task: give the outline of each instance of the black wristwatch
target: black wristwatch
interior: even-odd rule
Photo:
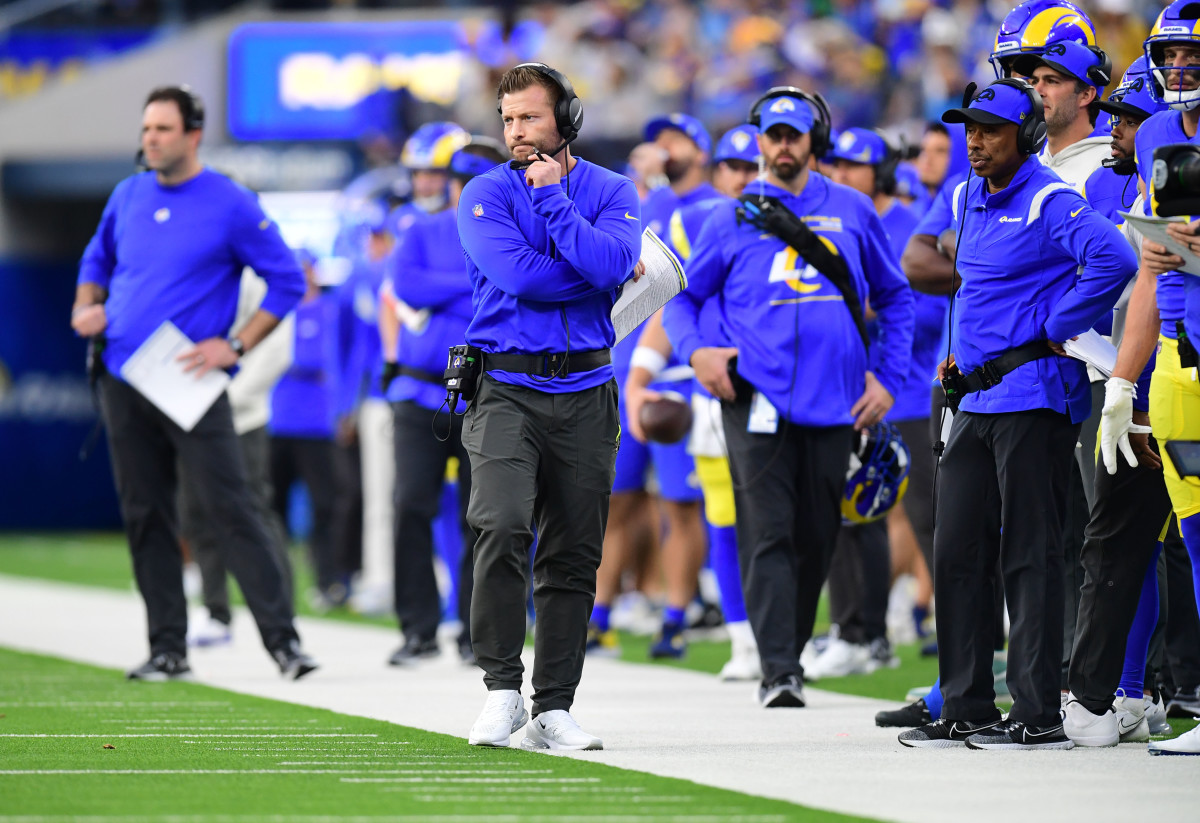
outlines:
[[[233,337],[228,340],[230,346],[239,359],[245,354],[245,344],[239,337]]]

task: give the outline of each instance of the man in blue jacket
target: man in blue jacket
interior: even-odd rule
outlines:
[[[476,533],[471,632],[477,660],[490,695],[468,738],[471,745],[504,746],[528,718],[521,695],[529,555],[535,526],[539,542],[532,568],[536,628],[532,720],[522,745],[534,749],[600,749],[602,740],[581,730],[569,712],[581,674],[619,437],[617,394],[610,353],[615,337],[610,315],[620,286],[633,274],[640,250],[640,213],[635,186],[626,178],[571,155],[568,146],[582,123],[582,106],[565,75],[542,64],[520,64],[502,76],[497,94],[506,143],[518,168],[505,164],[475,178],[463,190],[458,209],[458,228],[473,288],[473,314],[466,341],[482,351],[483,376],[464,422],[462,440],[471,461],[473,487],[467,520]]]
[[[384,299],[385,311],[402,314],[395,351],[385,352],[384,388],[393,411],[396,472],[394,545],[395,571],[395,608],[404,637],[403,645],[389,658],[390,665],[405,665],[438,654],[437,633],[441,610],[434,564],[433,524],[442,500],[448,461],[457,458],[457,488],[463,545],[459,560],[463,567],[456,590],[458,615],[464,626],[457,641],[463,661],[474,662],[469,625],[471,590],[471,557],[475,536],[464,521],[471,492],[470,462],[462,444],[462,408],[447,409],[442,377],[449,348],[463,340],[472,316],[472,288],[458,240],[457,207],[465,182],[505,161],[498,148],[479,141],[457,150],[450,160],[447,209],[415,219],[387,264],[394,300]]]
[[[913,321],[913,298],[887,244],[887,237],[869,198],[809,170],[810,156],[825,154],[831,126],[821,100],[787,87],[772,90],[755,104],[750,122],[760,127],[758,142],[768,175],[746,187],[740,202],[720,203],[702,228],[689,261],[689,288],[664,309],[664,324],[678,357],[694,367],[698,381],[723,401],[723,421],[735,491],[739,552],[747,610],[758,643],[763,676],[758,698],[765,707],[804,706],[799,653],[812,632],[818,600],[840,523],[840,505],[854,429],[882,420],[907,373]],[[826,254],[814,253],[832,274],[822,272],[785,241],[756,224],[753,212],[773,202],[791,211]],[[877,373],[868,372],[867,350],[859,326],[865,298],[877,313],[881,329]],[[721,321],[731,345],[716,348],[702,335],[701,311],[707,299],[719,294]]]
[[[254,615],[264,643],[286,677],[299,678],[317,667],[300,649],[283,573],[270,553],[267,527],[247,504],[247,480],[227,396],[222,394],[189,432],[182,429],[121,377],[122,366],[163,323],[170,322],[196,344],[178,357],[186,370],[202,375],[214,369],[235,367],[241,355],[262,340],[297,303],[305,287],[302,273],[274,223],[264,215],[254,194],[201,164],[196,156],[204,124],[203,104],[187,88],[167,87],[152,91],[143,110],[141,144],[148,171],[123,180],[114,191],[82,259],[71,323],[80,336],[105,339],[100,398],[137,584],[146,604],[151,656],[145,664],[127,673],[130,679],[163,680],[191,676],[186,656],[187,614],[176,511],[177,467],[193,479],[199,504],[226,533],[220,547],[225,565],[234,574]],[[235,337],[227,338],[236,310],[243,267],[251,266],[269,285],[260,308]]]
[[[952,202],[959,223],[957,265],[961,280],[952,312],[950,355],[938,375],[948,376],[950,403],[960,403],[939,471],[939,519],[935,528],[934,573],[939,613],[939,662],[944,703],[940,720],[900,734],[902,745],[941,748],[966,745],[983,749],[1072,748],[1058,717],[1064,588],[1062,543],[1066,485],[1080,424],[1089,414],[1090,394],[1084,363],[1063,356],[1062,343],[1090,329],[1112,307],[1136,268],[1135,257],[1120,233],[1056,175],[1033,158],[1046,141],[1041,99],[1026,82],[1006,78],[979,92],[968,107],[947,111],[942,121],[966,124],[969,162],[975,174],[956,190]],[[994,587],[991,572],[999,556],[1011,618],[1007,681],[1015,703],[1005,722],[996,708],[992,664]]]

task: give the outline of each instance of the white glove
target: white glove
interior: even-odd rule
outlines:
[[[1130,433],[1151,434],[1151,427],[1137,425],[1132,422],[1132,401],[1136,395],[1136,386],[1128,380],[1114,376],[1105,383],[1105,400],[1102,412],[1100,435],[1101,453],[1105,467],[1110,475],[1115,474],[1118,468],[1117,449],[1119,447],[1130,467],[1137,467],[1138,461],[1129,440]]]

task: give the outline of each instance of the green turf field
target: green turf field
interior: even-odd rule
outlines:
[[[129,683],[116,671],[0,649],[0,823],[84,819],[92,823],[154,820],[247,823],[413,820],[472,821],[608,820],[635,823],[661,821],[815,821],[835,823],[856,818],[579,760],[513,750],[478,749],[465,744],[462,739],[307,707],[240,695],[193,683]]]

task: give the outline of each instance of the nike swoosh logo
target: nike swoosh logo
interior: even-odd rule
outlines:
[[[1056,734],[1061,732],[1061,727],[1055,727],[1039,732],[1032,732],[1027,725],[1023,729],[1023,736],[1027,739],[1034,738]]]
[[[1075,211],[1070,213],[1070,217],[1073,218],[1081,212],[1084,207],[1081,207]]]
[[[1136,718],[1131,715],[1123,715],[1118,718],[1118,723],[1119,731],[1122,733],[1135,729],[1141,722],[1141,718]]]
[[[627,219],[634,220],[638,220],[638,218],[631,215],[627,212],[626,212],[624,216]]]

